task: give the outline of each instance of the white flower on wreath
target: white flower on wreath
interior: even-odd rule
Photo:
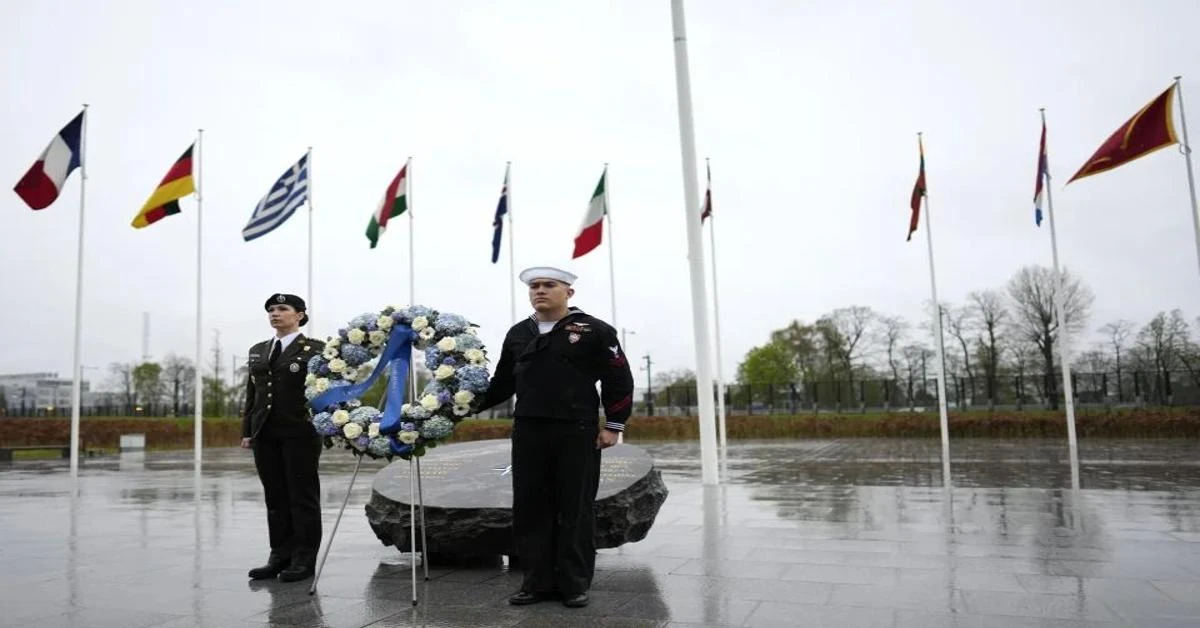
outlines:
[[[314,382],[314,386],[318,393],[322,393],[328,390],[330,383],[328,378],[319,378]]]
[[[436,395],[431,394],[427,394],[420,399],[420,405],[427,410],[431,412],[437,409],[441,405]]]
[[[457,416],[465,416],[470,413],[470,409],[469,405],[462,405],[456,404],[453,408],[453,413]]]
[[[441,365],[435,370],[434,375],[437,380],[447,380],[455,374],[455,367],[444,364]]]
[[[461,390],[454,394],[453,399],[456,405],[467,406],[475,399],[475,395],[471,391],[465,390]]]
[[[401,443],[410,445],[416,442],[419,435],[419,432],[409,431],[401,431],[397,436],[397,438]]]
[[[350,414],[345,410],[339,409],[332,414],[332,420],[333,424],[340,427],[346,424],[350,421]]]
[[[481,349],[468,349],[464,354],[467,360],[474,364],[480,364],[486,359],[486,355]]]
[[[340,346],[341,342],[340,338],[333,337],[328,340],[325,345],[327,349],[331,348],[336,349]]]
[[[380,424],[374,422],[369,425],[368,430],[368,436],[371,438],[377,438],[380,434]]]
[[[358,377],[358,369],[353,367],[348,367],[342,371],[342,377],[348,381],[356,381]]]
[[[429,322],[427,318],[428,317],[420,316],[412,320],[411,328],[415,331],[419,332],[429,327]]]
[[[328,367],[331,372],[336,373],[340,373],[347,368],[347,363],[343,359],[339,358],[335,358],[329,362]]]
[[[322,357],[327,360],[332,360],[338,357],[339,353],[338,349],[327,345],[322,354]]]
[[[343,428],[343,433],[347,438],[352,440],[357,438],[363,433],[363,428],[359,425],[355,423],[347,423]]]
[[[393,319],[389,316],[382,316],[377,319],[376,324],[378,328],[385,331],[391,329],[394,323]]]
[[[419,334],[420,339],[427,341],[431,339],[436,336],[436,329],[427,326],[421,330],[420,330]]]
[[[305,386],[311,386],[315,383],[316,379],[316,374],[310,373],[306,375],[305,382]]]
[[[447,336],[439,341],[436,346],[441,352],[449,352],[454,351],[457,347],[457,342],[454,337]]]
[[[357,345],[361,345],[365,338],[366,338],[366,334],[360,329],[355,329],[349,330],[348,335],[348,340],[353,344]]]
[[[387,333],[380,330],[370,331],[368,336],[370,344],[377,347],[383,345],[387,339]]]

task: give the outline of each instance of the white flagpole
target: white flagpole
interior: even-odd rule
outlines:
[[[719,297],[715,235],[715,211],[708,216],[710,239],[710,250],[712,265],[713,300],[714,312],[715,366],[717,390],[717,414],[721,476],[727,479],[728,468],[725,393],[722,366]],[[706,158],[706,172],[711,172],[708,168],[708,158]],[[711,195],[711,177],[709,176],[709,191]]]
[[[1176,93],[1179,100],[1179,109],[1183,138],[1183,151],[1185,158],[1189,188],[1195,239],[1196,243],[1198,263],[1200,260],[1200,208],[1197,204],[1197,198],[1187,126],[1182,93],[1181,76],[1175,76],[1174,80],[1176,85]]]
[[[513,204],[512,187],[510,176],[511,172],[511,162],[506,162],[506,169],[505,181],[506,189],[506,208],[508,223],[509,257],[510,265],[510,299],[511,323],[514,325],[517,319],[515,301],[515,284],[516,280],[515,267],[514,238]]]
[[[708,316],[703,247],[700,224],[696,169],[696,156],[684,12],[682,0],[671,0],[675,64],[685,202],[685,218],[687,230],[692,302],[694,343],[696,354],[702,482],[707,485],[718,485],[716,441]]]
[[[1065,298],[1063,277],[1061,272],[1057,247],[1056,230],[1049,169],[1048,148],[1046,158],[1045,187],[1048,217],[1050,228],[1056,292],[1054,300],[1055,314],[1058,319],[1058,339],[1068,433],[1069,459],[1071,470],[1072,489],[1081,489],[1075,415],[1073,384],[1071,376],[1069,342],[1067,335],[1065,314],[1063,302]],[[1045,109],[1040,109],[1043,127],[1045,127]]]
[[[73,359],[72,412],[71,416],[70,473],[73,478],[78,476],[80,433],[81,395],[81,368],[82,280],[84,247],[85,191],[87,176],[86,143],[87,115],[88,106],[85,102],[80,134],[80,191],[77,260],[77,270]]]
[[[410,294],[409,305],[415,305],[415,260],[414,245],[415,241],[414,232],[415,227],[413,211],[413,199],[411,191],[412,171],[411,165],[413,157],[410,156],[405,163],[405,193],[406,211],[409,216],[409,289]],[[417,380],[415,368],[409,378],[409,403],[415,404],[417,397]],[[410,523],[415,521],[410,518]]]
[[[607,235],[609,256],[610,276],[610,288],[611,308],[612,316],[611,325],[616,329],[620,329],[617,319],[617,305],[615,287],[614,242],[614,236],[611,217],[610,204],[611,193],[610,182],[607,171],[608,167],[608,163],[606,161],[603,174],[604,180],[604,217],[607,223]]]
[[[937,337],[937,350],[938,356],[937,367],[938,371],[937,388],[939,407],[941,440],[942,444],[943,482],[944,488],[948,489],[952,487],[950,471],[950,460],[947,401],[946,392],[943,333],[941,309],[937,295],[935,270],[932,239],[932,224],[928,188],[926,183],[924,198],[928,252],[931,286],[931,294],[934,306],[935,326]],[[918,132],[919,142],[922,134]]]
[[[310,310],[314,300],[313,289],[313,178],[313,170],[312,147],[309,145],[307,156],[308,178],[308,188],[307,192],[308,206],[308,250],[307,279],[307,305]],[[308,323],[309,335],[313,337],[313,326],[311,314],[308,314]]]
[[[197,213],[197,258],[196,301],[196,349],[194,390],[194,461],[198,470],[202,460],[202,415],[203,411],[202,366],[202,221],[203,214],[202,207],[203,196],[202,191],[203,178],[201,174],[202,154],[202,138],[203,130],[199,128],[195,154],[195,165]]]

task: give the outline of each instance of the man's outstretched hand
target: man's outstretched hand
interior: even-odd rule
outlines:
[[[608,429],[601,429],[598,434],[596,442],[597,449],[604,449],[615,445],[618,441],[619,433]]]

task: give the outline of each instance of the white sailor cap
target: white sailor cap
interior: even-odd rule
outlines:
[[[519,274],[519,279],[527,285],[532,281],[536,279],[552,279],[570,285],[574,283],[577,279],[576,275],[557,268],[545,266],[527,268]]]

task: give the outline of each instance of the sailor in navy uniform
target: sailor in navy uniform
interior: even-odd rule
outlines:
[[[304,392],[309,360],[324,351],[324,342],[303,336],[298,329],[308,322],[304,300],[294,294],[274,294],[265,303],[270,325],[276,332],[272,339],[254,345],[249,349],[246,401],[243,417],[241,447],[252,449],[257,472],[264,489],[270,547],[268,564],[249,570],[250,579],[278,578],[288,583],[312,577],[322,534],[318,464],[322,443],[311,422]]]
[[[508,330],[490,386],[480,406],[481,411],[517,395],[512,437],[513,519],[516,553],[525,572],[521,589],[508,600],[516,606],[558,597],[567,607],[586,607],[595,565],[594,504],[598,488],[602,449],[615,445],[632,411],[633,377],[613,326],[568,305],[576,276],[552,267],[533,267],[521,273],[520,278],[527,286],[535,313]],[[602,405],[606,419],[602,430],[597,419]]]

